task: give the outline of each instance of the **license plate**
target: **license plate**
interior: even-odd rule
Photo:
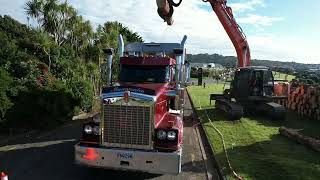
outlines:
[[[117,158],[122,159],[128,159],[126,160],[130,159],[133,159],[133,153],[127,152],[118,152],[117,154]]]

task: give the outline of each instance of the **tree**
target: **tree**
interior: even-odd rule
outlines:
[[[0,71],[0,120],[4,118],[5,115],[7,110],[10,109],[10,108],[13,104],[10,99],[9,96],[10,96],[10,92],[13,81],[12,77],[9,76],[9,72],[8,74],[4,69],[1,68]]]
[[[102,50],[106,48],[115,48],[113,77],[117,79],[119,71],[118,65],[119,59],[117,55],[118,43],[118,35],[122,34],[126,43],[129,42],[141,42],[144,40],[137,34],[118,22],[107,22],[95,31],[89,21],[84,20],[67,1],[53,0],[30,0],[25,4],[25,8],[27,16],[36,20],[39,26],[36,28],[24,25],[8,16],[0,16],[0,119],[4,119],[8,120],[6,124],[9,127],[40,127],[39,124],[43,127],[50,124],[58,124],[64,121],[64,118],[71,116],[75,106],[86,111],[90,111],[93,105],[93,99],[101,89],[102,83],[100,76],[100,66],[105,58]]]
[[[44,2],[43,0],[31,0],[27,2],[25,6],[26,13],[29,17],[34,18],[40,23],[41,22],[41,18],[40,18],[43,12],[42,11],[43,6]]]
[[[52,42],[52,41],[46,32],[40,31],[39,30],[38,41],[37,46],[47,55],[48,59],[48,70],[50,73],[52,63],[51,52],[54,47],[54,42]]]
[[[88,76],[89,80],[93,86],[93,92],[98,93],[100,92],[98,88],[99,88],[100,80],[99,81],[100,77],[100,72],[99,72],[100,70],[96,64],[91,62],[90,61],[87,65],[87,69],[89,77]],[[94,93],[93,95],[95,95]]]
[[[73,21],[73,29],[70,33],[69,37],[69,41],[76,51],[77,52],[83,52],[83,50],[87,48],[91,43],[92,45],[91,41],[93,37],[93,32],[92,27],[89,21],[83,21],[83,20],[82,16],[77,16]]]
[[[100,57],[104,57],[104,55],[102,51],[102,49],[107,48],[112,48],[115,50],[115,54],[118,54],[118,36],[122,33],[125,43],[132,42],[143,42],[143,41],[142,37],[138,35],[138,34],[131,31],[126,27],[120,23],[116,21],[112,22],[107,22],[102,26],[98,26],[97,31],[95,34],[96,39],[95,43],[96,45],[100,50]],[[113,71],[114,75],[113,76],[113,80],[117,80],[118,75],[120,70],[118,65],[119,63],[119,59],[117,55],[114,57],[113,64]]]
[[[26,3],[25,7],[26,13],[29,17],[36,19],[41,27],[51,35],[52,35],[56,44],[60,46],[65,40],[66,33],[68,32],[68,24],[71,19],[76,15],[76,12],[73,7],[72,7],[66,2],[65,2],[61,4],[60,5],[58,0],[31,0]]]

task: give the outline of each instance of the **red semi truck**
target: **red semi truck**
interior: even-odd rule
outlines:
[[[122,170],[130,170],[161,174],[178,174],[181,170],[181,163],[183,136],[183,118],[184,96],[185,88],[189,81],[190,75],[189,65],[185,60],[185,43],[187,38],[185,35],[181,43],[131,43],[124,46],[121,34],[119,40],[120,68],[120,73],[119,82],[114,85],[111,80],[112,70],[112,49],[106,49],[105,52],[107,56],[106,73],[106,79],[108,86],[102,90],[101,97],[101,111],[99,117],[83,124],[82,136],[78,144],[75,145],[75,162],[78,164],[93,167]]]

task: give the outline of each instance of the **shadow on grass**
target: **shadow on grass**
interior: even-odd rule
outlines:
[[[252,121],[256,121],[259,124],[268,127],[278,127],[285,126],[289,128],[302,130],[301,131],[301,133],[305,134],[305,135],[320,139],[320,132],[319,130],[320,126],[320,122],[303,117],[302,117],[295,113],[288,111],[285,120],[274,120],[269,117],[261,115],[256,115],[252,114],[244,117]],[[237,123],[240,121],[233,121],[228,118],[227,114],[215,108],[207,108],[205,109],[198,109],[197,112],[201,119],[201,123],[205,123],[209,122],[209,121],[206,115],[207,111],[208,115],[212,121],[222,121],[233,122]]]
[[[299,115],[294,112],[288,111],[285,120],[272,120],[272,119],[268,117],[258,116],[248,116],[249,119],[255,121],[264,126],[271,127],[279,127],[284,126],[288,128],[301,130],[300,131],[300,133],[304,134],[304,135],[313,137],[319,139],[320,139],[320,132],[319,130],[320,126],[320,122],[318,121],[306,118]]]
[[[259,142],[246,146],[236,146],[227,150],[233,167],[237,173],[239,173],[246,179],[255,179],[264,180],[271,179],[284,180],[291,179],[289,180],[312,179],[319,179],[320,175],[320,154],[304,146],[289,140],[279,135],[272,136],[270,141],[265,141]],[[216,156],[222,167],[226,167],[225,154],[219,152]],[[231,172],[227,170],[223,171],[231,177]]]
[[[249,145],[240,145],[227,149],[233,166],[236,171],[245,177],[245,179],[281,179],[291,179],[295,180],[304,179],[320,179],[320,154],[302,145],[288,139],[278,134],[272,135],[268,141],[257,142]],[[303,129],[304,134],[310,134],[319,135],[319,122],[311,121],[304,121],[295,114],[288,112],[288,118],[284,121],[274,121],[264,117],[252,115],[246,118],[246,121],[254,121],[259,125],[266,127],[275,127],[286,126],[292,128],[299,129],[299,128]],[[227,124],[234,123],[239,123],[239,121],[230,121],[224,113],[214,108],[206,109],[207,114],[213,122],[221,122],[225,121]],[[225,159],[225,154],[220,152],[215,155],[224,170],[227,165]],[[198,110],[199,117],[200,115],[203,123],[207,123],[208,119],[203,108],[202,110]],[[225,171],[225,173],[231,176],[231,172]]]

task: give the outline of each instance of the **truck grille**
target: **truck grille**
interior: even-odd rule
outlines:
[[[151,129],[152,125],[151,114],[151,106],[137,106],[115,105],[104,105],[104,128],[103,137],[104,145],[111,147],[127,148],[144,149],[151,149]]]

